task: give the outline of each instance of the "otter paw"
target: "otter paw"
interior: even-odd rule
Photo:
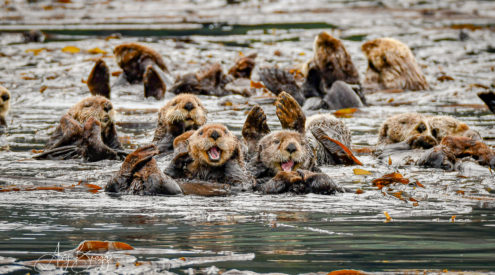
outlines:
[[[304,181],[304,186],[307,188],[303,191],[306,193],[312,193],[329,195],[338,192],[345,192],[345,189],[333,182],[333,181],[327,174],[323,173],[317,173],[306,170],[300,169],[296,171],[300,174]]]
[[[301,133],[305,133],[305,126],[306,118],[302,109],[292,96],[285,92],[280,93],[276,102],[275,103],[276,109],[276,113],[281,123],[283,129],[289,129],[297,131]]]
[[[266,116],[263,110],[259,105],[255,105],[251,110],[248,115],[242,129],[242,135],[248,144],[249,152],[252,153],[256,147],[257,144],[260,139],[267,134],[271,132],[268,125]]]
[[[278,194],[287,192],[292,191],[298,190],[301,188],[294,188],[295,186],[303,184],[303,180],[301,176],[295,171],[279,171],[274,177],[264,184],[259,188],[263,193],[268,194]]]
[[[110,86],[110,70],[106,64],[102,59],[98,59],[95,64],[87,80],[87,85],[90,91],[93,96],[98,95],[104,96],[109,99],[111,91]]]
[[[153,96],[158,100],[162,99],[165,94],[166,90],[166,83],[163,74],[164,74],[158,66],[154,64],[147,66],[145,72],[143,76],[144,92],[145,97]]]

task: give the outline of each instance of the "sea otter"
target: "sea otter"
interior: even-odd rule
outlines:
[[[419,148],[428,149],[438,144],[445,136],[463,136],[470,137],[476,140],[481,140],[479,133],[471,129],[467,125],[452,117],[448,116],[427,116],[417,113],[405,113],[391,116],[380,126],[378,142],[379,145],[398,144],[393,146],[394,148],[411,149]]]
[[[131,83],[137,83],[142,81],[144,85],[145,97],[153,96],[157,99],[162,99],[166,91],[166,87],[172,83],[168,70],[160,54],[149,47],[138,43],[124,43],[115,47],[114,52],[118,65],[123,69],[125,78]]]
[[[238,59],[233,66],[229,69],[228,74],[233,76],[235,78],[248,78],[248,80],[251,76],[252,71],[254,68],[256,63],[255,62],[255,58],[257,57],[257,53],[254,53],[247,56],[243,56]]]
[[[160,153],[171,151],[173,150],[173,142],[176,137],[187,131],[197,129],[206,123],[207,110],[196,96],[191,94],[178,94],[159,110],[157,127],[154,135],[153,142],[159,149]]]
[[[380,38],[368,41],[362,45],[362,49],[368,60],[368,67],[366,73],[364,84],[365,89],[370,90],[395,89],[410,90],[414,91],[421,90],[427,90],[429,86],[409,47],[396,39],[390,38]]]
[[[121,144],[118,138],[113,117],[114,113],[112,103],[107,99],[101,96],[92,96],[82,100],[69,109],[66,115],[61,118],[60,123],[57,127],[47,143],[45,152],[34,157],[38,159],[65,159],[82,157],[89,161],[97,161],[103,159],[119,159],[125,154],[122,150]]]
[[[480,140],[477,140],[470,137],[462,136],[446,136],[441,140],[440,144],[429,150],[424,153],[417,162],[418,165],[428,167],[439,168],[450,171],[455,170],[459,164],[463,162],[463,159],[467,158],[481,165],[488,166],[493,169],[495,168],[495,152],[488,146]]]
[[[10,93],[5,87],[1,86],[0,87],[0,128],[3,128],[7,126],[7,124],[6,117],[9,111],[10,107],[10,101],[11,97]]]
[[[251,159],[249,164],[250,170],[258,180],[255,189],[265,193],[281,193],[285,192],[329,194],[344,190],[334,183],[328,176],[320,171],[317,165],[321,164],[354,163],[355,157],[347,155],[350,151],[339,141],[333,138],[347,139],[350,143],[350,132],[335,127],[334,122],[327,124],[331,118],[323,116],[312,118],[309,125],[310,132],[306,134],[305,117],[301,108],[293,97],[283,91],[276,102],[277,114],[284,130],[271,132],[266,124],[266,117],[263,111],[259,106],[255,106],[249,113],[242,131],[243,136],[250,149]]]
[[[100,95],[109,99],[110,99],[110,95],[111,91],[110,86],[110,70],[104,60],[100,58],[95,63],[91,71],[87,80],[87,85],[92,96]]]
[[[245,166],[243,153],[245,150],[239,139],[233,134],[223,124],[206,124],[196,130],[189,131],[176,138],[174,142],[174,153],[173,158],[169,166],[165,169],[164,173],[175,179],[181,179],[187,181],[201,181],[222,184],[226,184],[237,190],[251,190],[254,185],[254,179],[247,171]]]
[[[126,194],[145,195],[170,195],[183,194],[181,189],[175,180],[164,174],[159,169],[156,160],[152,157],[160,153],[158,149],[155,145],[148,145],[139,148],[127,156],[117,174],[109,181],[105,187],[105,192],[110,192]]]
[[[225,75],[222,70],[220,63],[216,63],[196,73],[189,73],[178,77],[170,90],[173,94],[187,93],[199,95],[207,95],[224,96],[232,93],[225,88],[225,86],[234,79],[231,75]]]

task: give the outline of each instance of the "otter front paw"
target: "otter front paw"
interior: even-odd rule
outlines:
[[[276,174],[276,176],[271,179],[266,183],[262,185],[260,189],[263,193],[268,194],[277,194],[286,192],[291,191],[295,191],[301,188],[294,189],[294,187],[299,186],[303,184],[303,180],[301,176],[295,171],[281,171]]]
[[[276,110],[276,114],[280,121],[283,129],[289,129],[297,131],[304,134],[305,130],[305,126],[306,118],[302,109],[295,99],[292,96],[285,92],[280,93],[276,102],[275,101]]]
[[[317,173],[306,170],[299,169],[297,172],[302,178],[304,182],[305,189],[305,193],[310,193],[323,194],[327,195],[334,194],[337,192],[345,192],[345,189],[333,182],[333,181],[327,174],[323,173]]]

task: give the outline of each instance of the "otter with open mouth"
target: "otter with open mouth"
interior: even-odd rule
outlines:
[[[107,99],[101,96],[92,96],[82,100],[69,109],[69,110],[61,119],[59,124],[47,142],[45,151],[41,154],[33,157],[37,159],[69,159],[82,157],[89,161],[97,161],[103,159],[120,159],[127,154],[122,151],[122,146],[118,138],[114,120],[114,111],[112,103]]]
[[[333,122],[329,124],[326,117],[315,117],[309,125],[309,132],[306,132],[306,119],[301,108],[293,97],[283,91],[276,102],[277,114],[284,130],[271,132],[266,122],[266,117],[262,109],[258,106],[253,107],[247,118],[242,131],[243,136],[249,148],[250,160],[249,166],[257,181],[255,189],[265,193],[278,193],[291,192],[299,194],[308,193],[331,194],[344,191],[344,189],[335,184],[328,175],[321,172],[317,165],[322,164],[361,164],[342,142],[347,143],[346,138],[350,143],[350,132],[335,126]]]
[[[243,145],[237,137],[233,134],[223,124],[207,124],[194,131],[193,130],[186,132],[174,140],[174,154],[171,162],[164,172],[166,174],[179,181],[190,181],[229,185],[232,189],[245,191],[253,189],[254,183],[254,179],[246,169],[244,161],[244,150]]]
[[[207,119],[207,110],[196,96],[191,94],[180,94],[175,97],[159,110],[157,127],[154,135],[153,142],[158,148],[161,153],[173,151],[173,142],[176,137],[187,131],[197,129],[206,123]]]

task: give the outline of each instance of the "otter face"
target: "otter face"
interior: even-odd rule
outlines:
[[[160,110],[159,119],[159,123],[164,124],[174,123],[179,122],[185,122],[185,131],[197,129],[206,123],[206,115],[207,111],[200,101],[197,97],[191,94],[180,94],[171,100]]]
[[[100,96],[92,96],[82,100],[72,107],[68,112],[69,115],[82,124],[83,124],[90,118],[94,118],[101,123],[102,128],[105,128],[109,125],[114,122],[114,111],[112,103],[104,97]]]
[[[410,144],[412,148],[431,148],[437,144],[437,140],[432,136],[430,127],[427,120],[423,115],[416,113],[406,113],[402,114],[396,115],[386,120],[381,127],[379,139],[379,143],[391,144],[406,141]]]
[[[366,85],[373,86],[377,86],[381,89],[397,89],[420,90],[428,89],[428,85],[425,78],[416,62],[413,54],[408,46],[397,40],[390,38],[380,38],[366,42],[362,45],[362,49],[368,60],[368,68],[366,74]]]
[[[6,115],[9,110],[10,106],[10,100],[11,96],[9,91],[5,88],[1,86],[0,87],[0,116],[3,117]]]
[[[238,139],[223,125],[219,124],[209,124],[203,126],[194,132],[188,140],[188,151],[194,160],[210,166],[222,166],[233,157],[235,153],[240,154]]]
[[[340,40],[335,38],[326,32],[322,32],[315,38],[314,45],[314,61],[321,72],[327,86],[330,87],[334,81],[341,80],[351,84],[359,84],[359,76],[350,56],[347,52],[344,46]]]
[[[475,130],[471,130],[467,125],[452,117],[448,116],[432,116],[427,119],[430,127],[432,135],[439,143],[445,136],[464,136],[469,137],[475,140],[481,140],[481,136]]]
[[[304,169],[309,165],[310,159],[308,149],[303,135],[298,132],[286,130],[273,132],[267,135],[260,140],[258,146],[258,158],[264,165],[275,173],[279,171],[296,171],[299,167]]]

